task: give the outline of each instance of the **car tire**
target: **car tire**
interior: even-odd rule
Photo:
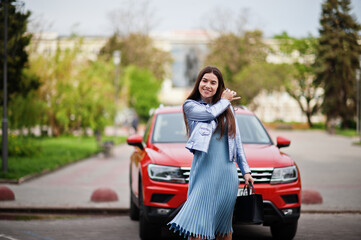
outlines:
[[[131,220],[135,221],[139,220],[139,209],[133,201],[132,198],[132,192],[131,190],[130,197],[130,205],[129,216]]]
[[[142,186],[141,182],[140,181],[139,201],[139,234],[141,239],[144,240],[149,240],[160,239],[161,233],[161,227],[159,224],[155,224],[148,221],[145,215],[145,208],[143,199]]]
[[[270,230],[271,228],[271,232],[273,239],[292,240],[296,234],[297,231],[298,221],[297,221],[290,223],[286,223],[274,225],[271,225]]]

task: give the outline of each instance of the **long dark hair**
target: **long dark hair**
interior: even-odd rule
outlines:
[[[199,90],[199,86],[201,81],[203,77],[206,73],[213,73],[218,79],[218,87],[216,92],[212,100],[212,104],[217,103],[221,98],[223,92],[226,88],[224,82],[223,77],[220,71],[217,67],[211,66],[207,66],[200,71],[198,75],[193,89],[187,99],[198,100],[202,97],[201,96]],[[225,118],[228,126],[228,135],[233,138],[234,138],[236,134],[235,119],[232,111],[231,106],[225,110],[222,114],[217,117],[218,124],[217,125],[216,131],[220,129],[221,133],[220,138],[224,135],[226,125],[225,122]],[[187,134],[189,137],[189,128],[184,111],[183,111],[185,124],[186,126]]]

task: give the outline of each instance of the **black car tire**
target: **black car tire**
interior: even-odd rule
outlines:
[[[139,234],[141,239],[144,240],[149,240],[160,239],[161,233],[161,227],[159,224],[155,224],[150,222],[146,219],[145,212],[145,208],[143,200],[142,185],[140,181],[139,202],[139,230]]]
[[[135,221],[139,220],[139,209],[133,201],[132,198],[132,192],[131,190],[130,197],[130,206],[129,215],[131,220]]]
[[[294,222],[281,224],[273,225],[270,226],[272,236],[274,239],[291,240],[293,239],[296,234],[297,231],[298,221],[296,221]]]
[[[133,201],[132,181],[131,175],[132,169],[130,164],[129,173],[129,178],[130,196],[130,206],[129,215],[130,219],[135,221],[138,220],[139,220],[139,209],[135,203]]]

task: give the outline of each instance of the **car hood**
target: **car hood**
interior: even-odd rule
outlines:
[[[251,168],[267,168],[284,167],[289,166],[294,164],[293,160],[286,154],[280,151],[278,147],[274,145],[254,144],[244,144],[245,153],[248,163]]]
[[[286,154],[282,153],[275,145],[251,144],[244,144],[245,153],[248,163],[251,168],[269,168],[282,167],[289,166],[294,164],[293,160]],[[185,143],[157,143],[159,144],[154,144],[151,148],[147,148],[146,150],[150,158],[152,163],[162,165],[175,166],[190,167],[192,163],[193,155],[190,151],[185,148]]]
[[[148,154],[151,159],[152,163],[162,165],[175,166],[190,167],[192,163],[193,155],[189,150],[185,148],[185,143],[156,143],[158,144],[153,144],[153,146],[152,147],[147,149]]]

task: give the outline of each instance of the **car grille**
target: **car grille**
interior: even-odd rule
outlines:
[[[270,183],[272,176],[273,172],[273,168],[251,168],[252,175],[255,184],[262,183]],[[245,181],[241,172],[239,168],[237,168],[238,174],[239,179],[240,183],[244,183]]]
[[[252,176],[255,182],[255,184],[262,183],[270,183],[273,171],[273,168],[251,168]],[[187,184],[189,181],[190,169],[192,168],[188,167],[181,167],[181,170],[185,179],[186,179]],[[238,176],[240,183],[244,183],[245,182],[242,174],[239,168],[237,169],[238,173]]]
[[[189,182],[190,170],[192,169],[189,167],[181,167],[181,170],[183,174],[183,176],[186,180],[187,184]]]

